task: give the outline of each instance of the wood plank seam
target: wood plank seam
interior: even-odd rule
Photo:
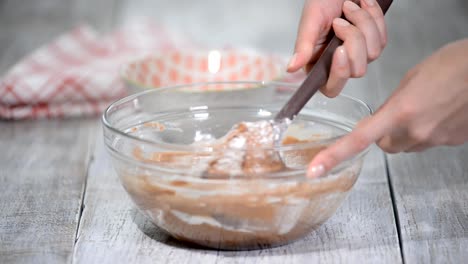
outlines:
[[[402,263],[405,264],[404,252],[402,236],[401,232],[401,228],[399,215],[395,197],[393,185],[389,168],[388,154],[384,153],[384,159],[387,178],[388,180],[388,184],[390,195],[395,221],[397,232],[397,236]]]
[[[78,240],[78,236],[81,220],[83,213],[83,211],[85,206],[84,201],[86,193],[87,183],[89,171],[90,166],[94,159],[95,158],[91,156],[87,161],[86,169],[86,173],[82,191],[82,193],[80,201],[80,209],[79,213],[78,218],[75,235],[75,245],[77,241]]]
[[[74,252],[78,239],[84,208],[85,210],[85,200],[88,183],[89,174],[90,168],[94,161],[95,161],[94,152],[95,147],[97,139],[97,136],[99,136],[99,129],[90,129],[90,139],[88,143],[88,150],[86,154],[87,159],[85,164],[86,168],[85,173],[85,177],[80,199],[80,209],[78,215],[77,224],[75,230],[75,235],[73,247],[71,252]],[[72,253],[70,263],[73,263],[74,254]],[[95,126],[98,127],[100,126]]]

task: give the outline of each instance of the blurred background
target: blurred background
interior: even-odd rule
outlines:
[[[292,53],[303,1],[269,0],[196,0],[8,0],[0,0],[0,74],[4,73],[21,58],[40,46],[49,42],[54,38],[80,24],[88,24],[100,32],[109,32],[118,26],[136,18],[148,17],[169,30],[180,34],[197,44],[215,48],[228,46],[233,47],[246,47],[279,53],[287,56]],[[369,72],[365,78],[351,82],[346,89],[350,93],[364,97],[376,108],[397,85],[407,70],[445,43],[468,36],[468,0],[396,0],[389,12],[387,19],[389,30],[389,44],[382,57],[369,68]]]

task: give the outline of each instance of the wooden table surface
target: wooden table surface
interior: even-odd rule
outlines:
[[[100,124],[97,118],[9,122],[0,120],[0,263],[277,263],[352,262],[387,263],[465,263],[468,259],[468,144],[455,148],[440,147],[423,153],[386,155],[375,147],[368,156],[360,178],[352,192],[336,214],[319,229],[302,240],[286,246],[263,250],[232,252],[192,249],[167,236],[136,211],[116,177],[103,146]],[[83,22],[105,32],[135,16],[150,16],[172,29],[182,32],[197,42],[210,47],[219,47],[227,43],[233,46],[250,47],[286,54],[291,53],[303,1],[267,0],[199,0],[148,0],[144,1],[122,0],[0,0],[0,73],[4,73],[22,57],[59,34]],[[376,109],[398,84],[405,71],[445,43],[468,36],[468,0],[401,0],[395,2],[387,17],[390,42],[382,57],[370,66],[367,77],[349,82],[346,92],[367,101]]]

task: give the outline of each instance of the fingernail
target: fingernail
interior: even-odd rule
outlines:
[[[341,18],[337,18],[333,20],[333,23],[340,26],[348,26],[351,24],[346,20]]]
[[[295,63],[297,58],[297,53],[294,53],[289,62],[287,68],[289,69],[293,66],[294,66]]]
[[[373,6],[377,3],[376,2],[375,0],[365,0],[365,2],[367,5],[368,6]]]
[[[323,176],[325,172],[325,170],[324,166],[320,164],[312,167],[307,171],[307,177],[312,178],[317,178]]]
[[[361,8],[356,4],[354,2],[347,0],[349,1],[345,1],[344,6],[347,9],[351,11],[355,11]]]
[[[338,53],[337,60],[337,65],[343,67],[348,65],[348,57],[345,48],[342,46],[340,46],[337,50],[336,52]]]

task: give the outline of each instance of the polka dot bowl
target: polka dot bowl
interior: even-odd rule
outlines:
[[[127,85],[129,92],[133,93],[155,88],[196,83],[217,82],[225,82],[218,85],[202,86],[195,86],[186,90],[199,92],[210,91],[221,91],[254,88],[257,85],[239,85],[226,83],[226,82],[247,81],[257,82],[262,81],[272,81],[279,80],[284,76],[285,68],[285,61],[278,56],[258,52],[250,50],[218,50],[196,51],[183,51],[173,50],[160,55],[149,56],[125,65],[121,69],[121,76]]]

